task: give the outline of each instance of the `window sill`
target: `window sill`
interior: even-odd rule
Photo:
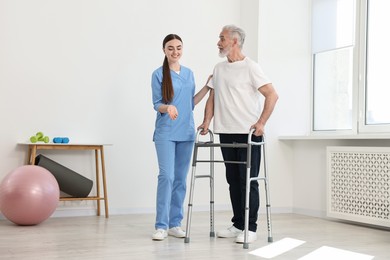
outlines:
[[[316,140],[389,140],[390,138],[390,134],[361,134],[359,135],[308,135],[286,136],[279,136],[278,139],[282,141],[295,141]]]

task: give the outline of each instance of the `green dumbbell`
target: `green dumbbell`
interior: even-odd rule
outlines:
[[[36,136],[31,136],[30,139],[31,143],[36,143],[38,140]]]
[[[31,143],[41,142],[48,143],[49,143],[50,139],[48,136],[44,136],[43,132],[37,132],[35,136],[31,136],[30,139]]]
[[[36,136],[38,139],[38,141],[44,137],[44,136],[43,132],[38,132],[37,131]]]

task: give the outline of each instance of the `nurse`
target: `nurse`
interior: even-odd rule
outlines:
[[[188,68],[180,64],[179,61],[182,55],[183,43],[180,37],[175,34],[168,34],[163,41],[163,51],[165,55],[163,65],[155,70],[152,74],[152,81],[151,79],[153,106],[157,113],[153,138],[156,150],[159,168],[156,205],[156,212],[155,231],[152,235],[152,240],[164,240],[168,235],[180,238],[185,238],[185,233],[181,227],[181,222],[183,218],[183,204],[186,192],[186,179],[190,164],[195,135],[195,130],[193,112],[194,107],[208,92],[209,88],[205,85],[194,97],[195,89],[195,84],[193,72]]]

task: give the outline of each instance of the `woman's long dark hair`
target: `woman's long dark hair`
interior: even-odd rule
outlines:
[[[174,94],[171,75],[167,57],[165,56],[163,64],[163,68],[162,89],[162,95],[163,101],[166,105],[172,101]],[[176,39],[182,42],[181,38],[178,35],[174,34],[169,34],[164,38],[163,43],[163,50],[165,47],[166,43],[174,39]]]

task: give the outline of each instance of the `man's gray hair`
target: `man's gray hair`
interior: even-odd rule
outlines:
[[[238,44],[240,48],[241,49],[242,49],[245,39],[245,31],[242,29],[234,25],[225,25],[222,30],[225,30],[229,32],[229,35],[231,39],[237,38],[236,39],[238,40]]]

